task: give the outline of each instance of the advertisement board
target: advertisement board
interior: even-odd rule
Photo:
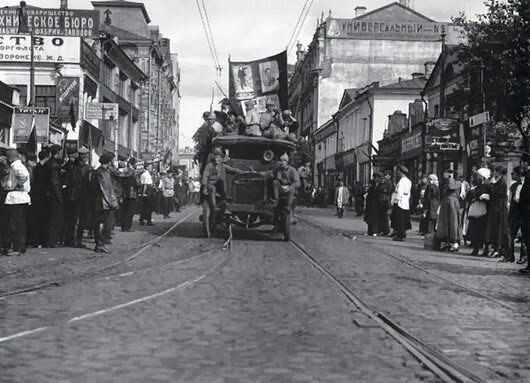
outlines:
[[[460,129],[458,120],[452,119],[434,119],[426,122],[426,135],[425,140],[426,150],[430,152],[457,152],[461,150]]]
[[[33,43],[34,61],[37,63],[80,63],[81,53],[81,39],[77,37],[63,37],[33,36]],[[31,62],[31,37],[28,35],[0,35],[0,62]]]
[[[118,116],[118,103],[87,103],[85,111],[85,119],[91,119],[112,120],[117,120]]]
[[[50,109],[46,107],[16,107],[14,110],[11,129],[13,133],[13,143],[27,143],[34,125],[36,131],[36,137],[37,143],[47,143],[49,135],[49,125]]]
[[[95,10],[61,9],[26,8],[25,13],[28,28],[37,36],[61,36],[91,38],[95,38],[99,37],[99,12]],[[17,34],[19,31],[19,6],[0,8],[0,34]]]

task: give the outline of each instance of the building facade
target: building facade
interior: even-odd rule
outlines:
[[[158,26],[150,25],[151,20],[143,3],[124,1],[95,1],[91,3],[96,10],[100,10],[100,20],[103,26],[104,30],[117,38],[117,43],[147,76],[148,80],[141,85],[139,92],[141,109],[139,146],[142,157],[148,160],[163,160],[167,163],[178,151],[178,106],[180,99],[180,95],[178,87],[180,76],[175,77],[175,67],[178,68],[178,64],[173,62],[170,47],[170,40],[162,36]]]
[[[458,41],[460,36],[455,27],[448,23],[438,22],[413,10],[400,2],[395,2],[367,13],[365,7],[357,7],[354,17],[346,19],[335,18],[330,15],[326,20],[320,20],[316,28],[313,38],[305,52],[298,45],[297,62],[290,80],[289,106],[300,123],[299,136],[311,138],[313,132],[329,120],[338,107],[344,89],[352,88],[357,89],[373,82],[378,82],[382,85],[390,84],[398,81],[399,77],[408,77],[412,73],[423,72],[426,63],[433,66],[441,51],[440,35],[445,31],[448,41]]]
[[[378,151],[378,142],[387,134],[392,134],[408,125],[407,114],[401,111],[408,112],[409,104],[420,97],[421,92],[425,86],[426,80],[423,73],[415,73],[411,80],[401,80],[396,83],[383,86],[376,82],[358,90],[352,89],[345,90],[338,110],[333,116],[337,126],[337,143],[336,154],[338,166],[337,171],[344,179],[348,185],[353,185],[354,181],[359,181],[364,184],[368,184],[374,171],[373,158]]]

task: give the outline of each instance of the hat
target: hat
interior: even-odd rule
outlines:
[[[403,165],[399,165],[397,168],[397,169],[406,174],[410,173],[409,172],[408,168]]]
[[[83,146],[79,148],[78,153],[78,154],[83,155],[89,154],[90,152],[90,150]]]
[[[49,147],[49,151],[54,155],[58,154],[62,149],[63,148],[59,145],[55,144]]]
[[[287,160],[288,162],[289,158],[289,157],[287,153],[285,153],[280,156],[280,160]]]
[[[38,156],[33,153],[29,153],[27,154],[26,155],[26,159],[32,161],[36,161]]]
[[[75,148],[70,147],[66,149],[68,155],[77,154],[77,152],[78,152],[76,148]]]
[[[438,182],[438,178],[437,175],[433,174],[432,174],[428,176],[429,180],[433,181],[434,182]]]
[[[216,119],[217,117],[215,113],[214,112],[210,112],[208,115],[208,119]]]
[[[103,153],[99,159],[99,162],[102,164],[107,164],[111,162],[114,156],[112,153],[106,152],[104,153]]]
[[[133,157],[131,157],[128,161],[128,163],[134,166],[136,163],[137,162],[135,158]]]
[[[266,105],[272,105],[274,106],[275,104],[270,98],[266,100]]]
[[[124,161],[119,161],[118,164],[118,168],[123,169],[127,167],[127,163]]]
[[[204,118],[208,118],[208,117],[210,114],[210,112],[206,111],[204,113],[203,111],[202,117]]]

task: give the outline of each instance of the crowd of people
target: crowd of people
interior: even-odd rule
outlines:
[[[98,253],[107,253],[115,227],[120,227],[122,232],[131,232],[134,214],[140,213],[139,225],[154,225],[152,218],[153,211],[168,219],[173,210],[179,211],[182,205],[198,201],[200,182],[194,179],[185,179],[182,170],[177,170],[174,175],[169,169],[155,170],[152,163],[137,167],[135,158],[131,158],[127,161],[115,161],[112,153],[104,152],[99,159],[99,165],[94,169],[89,163],[90,150],[83,148],[70,150],[63,156],[64,148],[58,144],[42,148],[38,155],[20,153],[15,149],[8,149],[5,156],[0,156],[0,244],[2,254],[8,256],[25,254],[27,248],[54,248],[60,246],[84,248],[83,238],[93,238],[95,243],[94,250]]]
[[[397,183],[394,187],[391,171],[382,175],[375,173],[367,191],[364,218],[368,228],[367,235],[374,236],[392,236],[395,241],[405,241],[406,232],[411,229],[411,212],[418,212],[420,216],[419,234],[425,236],[426,242],[431,240],[434,249],[455,252],[466,246],[472,247],[471,255],[498,258],[502,262],[515,262],[515,241],[521,241],[521,247],[517,263],[524,264],[528,262],[528,248],[530,244],[530,183],[528,167],[525,163],[514,168],[511,174],[512,184],[508,186],[506,178],[507,170],[504,166],[495,165],[490,168],[474,169],[469,183],[461,177],[457,180],[452,169],[446,169],[441,180],[434,173],[422,179],[415,191],[408,176],[409,170],[404,166],[397,166]],[[529,273],[528,265],[522,272]],[[343,201],[339,198],[337,206]]]

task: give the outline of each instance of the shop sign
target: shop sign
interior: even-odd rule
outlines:
[[[89,38],[95,38],[99,37],[99,11],[95,10],[61,9],[25,8],[25,14],[27,17],[27,25],[28,29],[38,36],[65,36]],[[10,7],[0,8],[0,34],[15,34],[19,32],[19,11],[20,7]]]
[[[81,51],[81,40],[77,37],[63,37],[33,36],[33,42],[34,62],[39,63],[80,63]],[[31,62],[31,36],[27,35],[0,35],[0,62]]]
[[[422,148],[422,131],[417,131],[419,132],[414,132],[406,134],[401,141],[401,150],[402,158],[409,158],[414,157],[421,154]]]
[[[377,40],[401,40],[424,41],[438,41],[443,30],[447,29],[448,25],[444,23],[422,22],[406,22],[394,21],[376,20],[364,21],[348,19],[331,19],[328,23],[327,36],[334,38],[364,39]]]
[[[343,157],[344,166],[348,166],[352,165],[356,163],[356,156],[355,151],[351,151],[349,152],[344,154]]]
[[[13,143],[27,143],[33,128],[35,128],[36,134],[36,139],[37,143],[47,143],[48,139],[49,125],[50,109],[46,107],[15,107],[12,121]]]
[[[486,123],[490,121],[490,116],[488,111],[481,113],[473,116],[469,118],[469,123],[470,127],[473,127]]]
[[[425,140],[426,150],[430,152],[455,152],[461,150],[460,133],[460,127],[457,119],[433,119],[435,120],[428,121],[426,125],[427,129],[426,139]]]
[[[118,116],[118,103],[87,103],[85,111],[85,119],[113,120],[117,120]]]

